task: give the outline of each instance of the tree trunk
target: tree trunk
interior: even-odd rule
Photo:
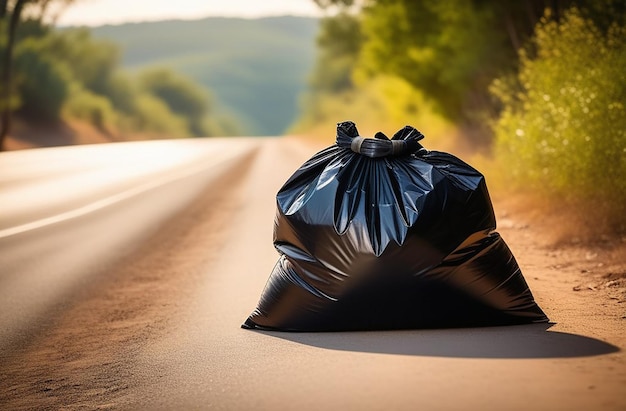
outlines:
[[[10,21],[8,29],[8,35],[6,48],[2,61],[2,109],[0,135],[0,151],[5,150],[5,140],[10,130],[11,122],[11,107],[10,107],[12,84],[12,61],[16,30],[18,25],[23,7],[29,0],[17,0],[10,17]]]
[[[8,0],[0,0],[0,19],[6,18],[5,17],[7,13]]]
[[[512,46],[515,52],[517,53],[521,46],[521,43],[514,23],[508,11],[505,11],[505,26]]]

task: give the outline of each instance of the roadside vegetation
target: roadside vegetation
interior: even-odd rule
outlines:
[[[187,77],[166,68],[152,68],[133,73],[122,70],[120,63],[121,52],[117,44],[93,38],[89,30],[85,28],[59,30],[43,22],[41,15],[23,12],[16,29],[12,50],[12,74],[7,86],[3,85],[2,109],[7,109],[10,115],[23,123],[47,124],[51,126],[68,121],[81,121],[89,123],[112,140],[134,139],[138,134],[143,138],[168,138],[223,135],[233,131],[234,125],[214,113],[212,93]],[[6,57],[9,35],[9,27],[13,10],[8,8],[0,22],[0,54]]]
[[[626,46],[626,29],[624,25],[612,24],[603,31],[577,9],[571,9],[557,22],[548,14],[541,20],[529,48],[520,50],[520,66],[516,77],[496,79],[490,89],[502,101],[502,110],[493,125],[495,136],[495,155],[510,181],[562,198],[566,201],[582,202],[588,220],[598,222],[607,214],[616,217],[613,223],[623,231],[626,212]]]
[[[298,115],[297,98],[306,86],[306,78],[314,61],[315,53],[315,36],[318,30],[318,19],[305,17],[281,16],[254,19],[210,17],[193,20],[171,20],[91,27],[92,38],[116,42],[123,50],[121,62],[124,69],[134,73],[157,67],[165,67],[182,74],[210,90],[215,104],[213,113],[223,117],[230,117],[235,128],[229,135],[269,136],[282,134]]]
[[[588,226],[596,225],[616,233],[626,233],[626,32],[626,5],[616,0],[504,1],[500,2],[453,0],[444,2],[396,0],[315,0],[320,6],[341,11],[329,14],[321,23],[316,66],[311,76],[309,89],[302,101],[302,115],[291,131],[302,134],[321,135],[330,141],[334,138],[333,123],[348,119],[355,120],[364,136],[380,130],[389,134],[408,123],[425,133],[427,147],[460,150],[480,165],[492,184],[506,191],[525,193],[541,199],[554,209],[573,211]]]

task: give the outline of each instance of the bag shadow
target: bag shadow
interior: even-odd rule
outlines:
[[[313,333],[295,332],[255,331],[262,334],[294,342],[300,344],[332,350],[401,355],[464,358],[520,359],[589,357],[619,352],[619,347],[591,337],[549,330],[553,324],[543,323],[537,324],[476,328],[438,329],[383,331],[319,332]]]

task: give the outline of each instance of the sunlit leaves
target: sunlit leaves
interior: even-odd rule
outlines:
[[[357,69],[359,78],[366,78],[382,72],[403,78],[422,91],[437,104],[440,111],[452,119],[466,119],[471,111],[476,109],[476,100],[485,101],[485,92],[487,85],[495,75],[514,65],[515,59],[505,31],[499,27],[498,14],[499,7],[460,0],[444,1],[429,1],[388,0],[376,2],[364,10],[363,29],[365,39]]]
[[[497,136],[497,153],[509,171],[522,180],[558,193],[581,196],[600,195],[626,203],[626,112],[624,106],[626,93],[626,28],[614,24],[605,35],[589,20],[585,19],[578,10],[572,9],[558,22],[545,18],[537,28],[533,52],[525,51],[520,54],[521,66],[517,81],[503,78],[493,83],[491,89],[502,101],[504,109],[495,129]]]

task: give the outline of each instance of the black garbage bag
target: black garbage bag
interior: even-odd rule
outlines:
[[[424,136],[411,126],[404,127],[390,140],[380,132],[373,138],[361,138],[353,122],[338,123],[336,144],[316,154],[294,173],[277,194],[277,214],[274,233],[274,245],[281,255],[268,280],[257,307],[241,327],[246,328],[287,331],[339,331],[503,325],[549,321],[537,305],[510,250],[495,229],[496,222],[484,178],[479,172],[450,154],[426,150],[418,143]]]

